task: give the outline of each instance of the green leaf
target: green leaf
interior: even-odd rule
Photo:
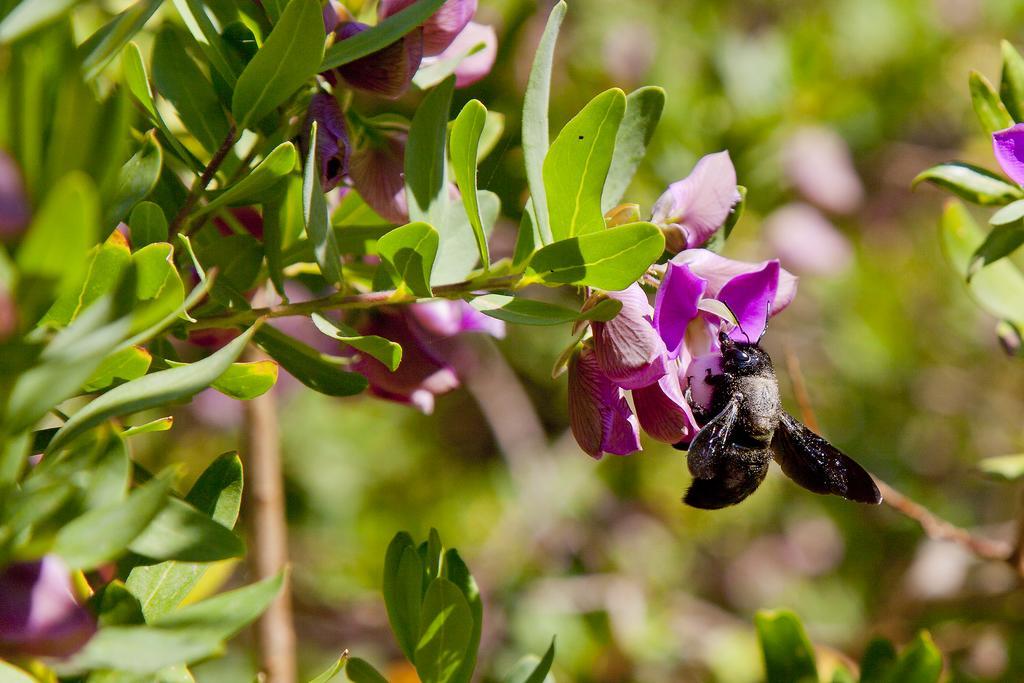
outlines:
[[[345,666],[346,677],[353,683],[387,683],[387,679],[374,669],[369,663],[362,659],[358,658],[351,658]]]
[[[483,606],[478,587],[468,568],[455,549],[450,549],[445,552],[444,567],[445,577],[453,583],[462,593],[469,607],[473,625],[463,662],[452,679],[453,683],[470,683],[474,671],[482,632],[483,618]]]
[[[147,201],[143,201],[138,203],[132,211],[129,218],[129,224],[131,231],[131,238],[133,246],[138,249],[154,243],[166,242],[168,238],[168,222],[165,215],[157,204]]]
[[[124,501],[92,509],[63,526],[57,534],[52,551],[62,557],[70,568],[88,570],[117,558],[126,548],[151,522],[166,505],[169,484],[161,479],[154,479],[132,492]]]
[[[605,226],[601,202],[604,185],[614,152],[617,133],[625,111],[626,99],[621,89],[613,88],[597,96],[580,111],[562,130],[552,144],[543,164],[544,182],[548,205],[552,238],[557,241],[602,230]]]
[[[131,93],[142,106],[154,121],[162,120],[156,108],[153,92],[149,82],[144,61],[139,48],[135,43],[129,43],[122,51],[122,71],[125,83]]]
[[[404,164],[406,193],[410,220],[426,222],[436,226],[444,226],[449,202],[445,170],[445,143],[450,105],[455,81],[454,77],[450,77],[429,92],[417,109],[410,126]]]
[[[755,622],[764,660],[767,683],[793,683],[818,682],[818,676],[813,649],[797,616],[788,610],[758,612],[755,616]]]
[[[165,24],[157,35],[153,46],[152,63],[152,72],[157,91],[173,105],[185,127],[209,153],[215,152],[229,133],[230,125],[212,84],[188,53],[179,33],[171,24]]]
[[[86,260],[84,278],[72,288],[67,289],[54,303],[41,319],[39,324],[57,327],[64,327],[71,323],[80,313],[106,294],[114,289],[131,261],[131,255],[125,241],[119,234],[106,242],[93,248]]]
[[[415,665],[422,683],[450,683],[466,659],[466,653],[474,627],[471,613],[465,597],[457,586],[442,576],[431,581],[422,603],[420,636],[415,653]]]
[[[323,71],[343,65],[369,55],[393,43],[422,24],[429,18],[443,5],[445,0],[418,0],[369,29],[337,43],[328,48],[318,71]]]
[[[328,683],[340,672],[344,669],[348,660],[347,650],[342,656],[337,659],[329,668],[314,678],[308,683]]]
[[[136,204],[147,197],[156,185],[159,179],[163,163],[163,154],[154,134],[150,132],[146,137],[140,150],[133,155],[121,168],[115,197],[107,217],[107,223],[115,223],[124,219]]]
[[[131,346],[107,356],[82,387],[83,392],[94,392],[108,387],[117,382],[122,382],[136,379],[146,374],[152,361],[152,356],[146,349],[136,346]]]
[[[972,278],[980,268],[987,266],[1009,255],[1018,249],[1024,242],[1024,221],[1013,224],[999,225],[989,232],[985,239],[972,256],[968,269],[968,276]]]
[[[949,162],[930,168],[916,176],[912,183],[913,188],[925,180],[947,189],[966,200],[981,205],[1003,205],[1018,199],[1024,198],[1024,192],[1018,187],[1009,183],[998,176],[984,169],[961,162]]]
[[[188,29],[199,44],[208,61],[230,88],[234,88],[240,72],[239,60],[230,50],[207,13],[202,0],[173,0],[174,4]]]
[[[139,0],[98,30],[80,46],[78,51],[82,59],[82,68],[88,81],[95,78],[110,61],[143,26],[162,4],[162,0]]]
[[[163,405],[171,401],[188,398],[209,386],[228,369],[241,353],[259,326],[253,326],[214,354],[186,367],[174,368],[154,373],[119,386],[97,398],[75,413],[59,430],[50,445],[51,452],[84,431],[114,416],[124,415]]]
[[[419,297],[428,298],[432,296],[430,285],[431,272],[437,255],[439,243],[439,235],[430,225],[420,222],[414,222],[390,231],[378,240],[378,253],[385,260],[408,290]]]
[[[988,457],[983,459],[978,462],[977,466],[980,471],[991,478],[1003,481],[1016,481],[1024,476],[1024,454],[1013,454],[1000,456]]]
[[[1019,121],[1024,117],[1024,60],[1012,44],[1004,39],[1001,43],[1002,61],[1002,68],[1000,88],[1000,97],[1007,110],[1014,120]]]
[[[437,528],[431,527],[428,536],[428,540],[419,546],[418,551],[423,561],[426,573],[425,576],[428,583],[437,577],[442,575],[443,547]]]
[[[78,281],[86,260],[87,251],[99,241],[99,201],[93,184],[87,176],[76,172],[65,176],[48,193],[44,202],[35,215],[16,256],[16,263],[22,276],[31,276],[58,281],[60,290]]]
[[[156,618],[146,626],[117,626],[101,629],[65,667],[71,670],[112,669],[138,673],[151,673],[172,665],[199,661],[222,651],[226,640],[258,617],[278,594],[283,583],[283,574],[275,577],[215,596]]]
[[[24,0],[14,7],[0,23],[0,44],[8,44],[54,21],[74,7],[80,0]]]
[[[624,115],[616,135],[614,151],[602,194],[601,211],[605,213],[617,205],[621,200],[646,153],[647,147],[659,122],[665,103],[665,91],[660,87],[647,86],[636,90],[627,95]]]
[[[130,543],[129,548],[135,553],[156,560],[174,560],[186,562],[209,562],[242,556],[246,549],[240,538],[230,530],[183,501],[172,497],[147,528]]]
[[[324,277],[328,282],[341,285],[343,281],[339,254],[335,235],[330,223],[326,201],[320,181],[319,165],[316,158],[317,150],[318,123],[314,121],[311,128],[309,149],[304,170],[302,191],[303,203],[303,215],[308,237],[313,247],[314,255]]]
[[[350,396],[362,392],[367,386],[367,381],[361,374],[344,371],[340,368],[341,360],[321,353],[310,347],[269,326],[265,326],[256,334],[255,342],[285,369],[305,385],[321,393],[332,396]]]
[[[278,375],[278,365],[275,361],[264,360],[260,361],[233,363],[225,372],[212,383],[211,387],[224,394],[237,400],[250,400],[265,393],[275,385]],[[189,364],[167,360],[169,367],[183,367]]]
[[[214,298],[228,307],[249,308],[249,303],[244,293],[254,285],[259,274],[263,258],[263,250],[259,241],[249,234],[233,234],[225,237],[218,237],[202,244],[197,250],[197,255],[207,271],[217,267],[218,275],[211,291]]]
[[[505,683],[555,683],[553,678],[549,673],[555,656],[555,642],[554,637],[543,658],[530,655],[522,658],[505,679]]]
[[[868,645],[861,659],[860,665],[861,673],[860,683],[891,683],[895,680],[891,677],[897,661],[896,652],[891,642],[883,638],[874,638]]]
[[[431,287],[465,281],[475,269],[480,260],[479,250],[467,213],[460,205],[464,205],[466,200],[465,195],[448,213],[446,225],[439,232],[440,241],[438,253],[431,275]],[[497,195],[489,191],[478,191],[477,202],[481,216],[485,240],[492,232],[500,213],[501,203]]]
[[[267,193],[267,197],[263,201],[263,223],[264,229],[263,242],[269,276],[278,294],[286,298],[284,279],[284,262],[283,251],[286,245],[290,245],[304,229],[304,217],[302,207],[302,183],[294,177],[290,177]]]
[[[522,125],[522,145],[527,178],[532,202],[532,223],[540,238],[533,248],[552,242],[552,231],[550,226],[543,168],[549,145],[549,104],[551,77],[556,40],[568,6],[562,0],[552,9],[535,54],[524,97]]]
[[[942,657],[927,631],[921,631],[911,645],[904,649],[901,653],[893,674],[892,680],[901,683],[937,683],[941,677],[943,666]]]
[[[319,331],[331,338],[339,341],[371,356],[385,365],[393,373],[399,366],[402,356],[402,349],[400,345],[383,337],[372,335],[361,335],[354,329],[342,322],[331,320],[318,313],[313,313],[312,320]]]
[[[145,423],[126,428],[121,434],[122,438],[127,438],[139,434],[167,431],[173,427],[173,416],[168,416]]]
[[[830,683],[857,683],[852,674],[844,667],[839,667],[834,672]]]
[[[134,567],[131,571],[126,584],[129,589],[140,601],[145,618],[150,621],[176,608],[195,586],[208,568],[209,564],[168,561],[154,565]],[[184,500],[227,530],[234,527],[240,510],[243,484],[243,472],[241,462],[236,452],[229,452],[217,458],[199,477]]]
[[[487,294],[469,301],[474,308],[490,316],[513,324],[534,325],[556,325],[583,320],[607,321],[615,317],[621,308],[621,302],[611,299],[603,299],[594,306],[584,311],[577,311],[550,303],[513,296],[497,294]]]
[[[728,239],[733,229],[741,217],[745,209],[747,194],[747,187],[738,184],[737,189],[741,199],[732,207],[721,232],[723,239]]]
[[[538,251],[530,261],[529,268],[538,280],[550,284],[573,284],[586,285],[609,291],[617,291],[625,288],[640,278],[651,264],[661,256],[664,250],[664,238],[658,227],[648,223],[634,223],[553,243]]]
[[[411,537],[404,531],[394,537],[387,550],[383,580],[383,595],[390,625],[397,642],[408,660],[413,663],[420,632],[420,612],[423,593],[424,568]]]
[[[477,100],[470,100],[455,119],[451,133],[450,150],[455,178],[463,199],[463,203],[478,246],[481,262],[486,270],[490,267],[489,252],[477,196],[477,161],[481,136],[483,132],[487,116],[487,109]]]
[[[297,159],[297,155],[294,145],[290,142],[285,142],[276,147],[244,178],[214,196],[209,203],[195,211],[194,216],[200,216],[227,206],[239,206],[259,203],[265,198],[265,194],[273,188],[281,178],[289,174],[294,169]]]
[[[324,53],[325,37],[322,9],[318,0],[290,0],[270,34],[240,75],[232,97],[232,112],[241,129],[254,121],[258,121],[279,106],[301,86],[318,73]]]
[[[990,134],[996,131],[1011,127],[1015,123],[991,83],[983,75],[976,71],[971,71],[969,78],[970,91],[973,107],[986,134]]]
[[[135,268],[137,283],[135,295],[137,304],[133,313],[133,331],[145,329],[176,312],[185,300],[184,287],[173,260],[173,247],[165,241],[147,245],[136,251],[132,256],[132,262]]]
[[[968,290],[974,300],[988,313],[998,318],[1008,320],[1019,326],[1024,325],[1024,274],[1009,260],[1001,260],[975,273],[967,285]],[[948,261],[959,274],[966,273],[972,257],[984,239],[984,233],[970,215],[963,204],[955,200],[950,200],[946,204],[940,223],[941,242]]]
[[[30,675],[22,669],[18,668],[13,665],[6,662],[0,661],[0,680],[4,683],[38,683],[38,679]]]

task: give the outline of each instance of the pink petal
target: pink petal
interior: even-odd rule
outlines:
[[[678,357],[682,348],[687,327],[697,316],[698,312],[697,306],[707,286],[707,281],[695,275],[688,266],[671,263],[667,264],[665,276],[657,293],[655,301],[653,324],[666,345],[670,360]]]
[[[670,444],[687,443],[692,439],[698,429],[690,407],[685,400],[679,381],[678,370],[669,372],[657,382],[645,387],[632,391],[633,401],[639,423],[643,430],[654,439]]]
[[[466,87],[480,80],[489,74],[495,62],[497,54],[498,44],[496,32],[492,26],[470,22],[438,59],[454,58],[465,54],[482,43],[482,48],[462,58],[454,72],[456,77],[456,88]]]
[[[670,252],[702,246],[725,222],[734,205],[740,200],[734,167],[727,151],[705,155],[698,162],[689,176],[672,184],[656,202],[652,210],[652,222],[671,228],[666,237]]]
[[[768,262],[761,270],[738,275],[724,285],[717,298],[728,306],[737,319],[737,326],[728,332],[733,340],[755,343],[760,339],[766,329],[771,306],[778,289],[780,267],[777,259]]]
[[[710,409],[713,399],[713,387],[705,381],[707,377],[722,374],[722,355],[718,353],[710,353],[695,357],[685,372],[690,401],[696,407],[706,411]]]
[[[1024,123],[1018,123],[1010,128],[992,133],[992,138],[995,158],[1006,175],[1019,185],[1024,185]]]
[[[626,455],[640,450],[639,425],[626,400],[623,391],[603,374],[592,349],[585,349],[573,355],[568,368],[569,392],[569,414],[571,430],[580,447],[591,456],[599,460],[605,452],[619,455]]]
[[[609,321],[592,323],[594,339],[595,355],[605,375],[622,388],[631,389],[642,387],[654,382],[666,373],[666,345],[653,326],[651,318],[652,312],[647,296],[639,285],[635,283],[625,290],[607,293],[608,297],[622,302],[622,308],[616,317]]]
[[[452,337],[460,333],[477,332],[488,334],[496,338],[504,338],[506,330],[504,322],[480,313],[467,302],[461,300],[436,300],[409,305],[408,312],[425,331],[438,337]]]
[[[447,0],[423,25],[423,55],[428,56],[438,55],[451,45],[459,33],[463,30],[473,17],[477,9],[477,0]],[[381,0],[377,10],[379,18],[384,19],[410,6],[416,0]]]
[[[408,221],[408,211],[404,185],[404,171],[405,135],[397,133],[383,133],[381,141],[366,141],[363,146],[354,152],[350,161],[349,176],[356,190],[365,202],[383,218],[394,223],[404,223]]]
[[[770,261],[752,263],[732,260],[705,249],[693,249],[680,252],[670,262],[689,266],[692,272],[708,282],[705,297],[716,298],[725,284],[738,275],[762,270]],[[777,293],[771,307],[770,315],[775,315],[785,309],[795,297],[798,278],[786,270],[780,268]]]
[[[779,208],[764,219],[763,229],[773,249],[781,261],[800,273],[820,275],[836,275],[848,269],[853,259],[853,249],[849,241],[821,212],[809,205],[801,203],[792,203]]]
[[[806,126],[797,130],[784,145],[783,158],[784,171],[789,180],[806,199],[825,210],[845,215],[855,210],[863,200],[864,189],[854,166],[850,150],[844,139],[833,130],[819,126]]]

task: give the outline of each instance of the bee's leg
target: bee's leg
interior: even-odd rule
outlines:
[[[767,473],[771,456],[769,449],[750,449],[735,445],[730,445],[727,455],[720,463],[713,477],[694,479],[684,498],[686,504],[703,509],[718,509],[737,504],[754,492],[763,481]]]

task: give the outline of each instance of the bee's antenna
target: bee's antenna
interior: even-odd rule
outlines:
[[[763,329],[759,337],[758,342],[767,333],[768,325],[768,321],[771,313],[771,309],[772,301],[769,300],[766,304],[766,313],[765,324]]]

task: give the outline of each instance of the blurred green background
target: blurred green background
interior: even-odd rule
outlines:
[[[570,338],[568,328],[511,328],[505,341],[469,341],[462,366],[464,388],[440,399],[433,417],[369,398],[338,400],[303,391],[278,391],[285,450],[296,613],[304,674],[313,675],[346,648],[381,665],[402,660],[388,630],[379,588],[385,546],[398,529],[423,539],[431,525],[468,561],[486,598],[482,669],[500,675],[524,652],[541,653],[557,633],[556,679],[584,683],[623,681],[757,681],[762,674],[751,617],[758,608],[791,607],[833,661],[856,657],[874,634],[907,642],[919,628],[931,629],[955,681],[1024,681],[1024,596],[1010,567],[974,560],[957,546],[930,542],[915,524],[886,507],[870,508],[809,494],[774,472],[756,495],[738,507],[712,513],[685,508],[679,500],[689,480],[682,453],[652,442],[642,454],[594,462],[567,435],[565,378],[550,380],[551,365]],[[1024,5],[1014,0],[669,0],[637,2],[574,0],[563,28],[553,84],[552,123],[558,127],[603,88],[661,85],[669,100],[650,153],[628,197],[647,210],[667,184],[686,175],[701,154],[728,148],[749,194],[747,209],[724,253],[739,259],[775,258],[802,276],[797,301],[772,324],[765,343],[777,361],[786,405],[797,411],[785,358],[797,357],[824,434],[881,478],[950,520],[994,537],[1011,537],[1020,501],[1014,486],[984,479],[975,468],[979,458],[1024,451],[1024,365],[1000,351],[991,319],[976,309],[940,251],[936,225],[944,196],[929,187],[911,193],[910,181],[922,168],[955,158],[994,167],[988,142],[971,112],[966,76],[972,67],[997,80],[1000,38],[1024,44]],[[481,170],[481,184],[501,195],[509,221],[503,235],[510,244],[525,189],[517,129],[525,78],[549,5],[518,0],[481,0],[479,19],[497,25],[501,44],[497,70],[481,83],[457,94],[456,109],[473,96],[507,117],[506,134]],[[237,444],[236,405],[201,401],[177,411],[175,429],[138,457],[154,466],[184,461],[196,468]],[[243,637],[227,658],[197,667],[199,681],[249,681],[254,668]],[[809,252],[791,225],[809,217],[835,225],[836,255]],[[411,671],[391,668],[391,681],[413,680]],[[420,95],[411,92],[398,106],[412,112]],[[797,214],[771,214],[798,201]]]

